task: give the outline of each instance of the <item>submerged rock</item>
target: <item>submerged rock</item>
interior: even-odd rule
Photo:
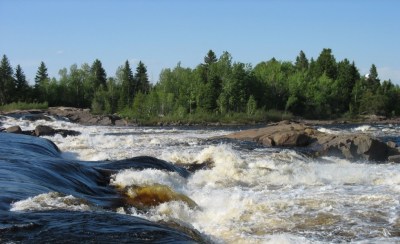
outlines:
[[[22,134],[39,137],[40,136],[53,136],[57,134],[59,134],[64,137],[69,136],[76,136],[81,134],[80,132],[72,130],[59,129],[55,129],[49,126],[41,125],[37,125],[39,126],[36,126],[35,130],[30,130],[24,131],[19,127],[21,126],[12,126],[6,129],[5,132],[10,133],[18,134]]]
[[[185,195],[174,191],[169,187],[164,185],[156,184],[157,185],[145,186],[133,186],[123,189],[124,195],[126,196],[125,201],[128,205],[132,206],[138,209],[144,210],[149,208],[160,204],[165,202],[176,201],[180,201],[185,203],[191,208],[197,207],[197,204],[191,199]]]
[[[387,161],[390,156],[395,156],[400,154],[391,144],[387,144],[379,140],[368,135],[359,133],[350,135],[345,134],[341,135],[335,135],[321,132],[304,124],[286,121],[285,123],[273,124],[264,128],[243,131],[227,135],[226,138],[248,141],[253,141],[267,146],[288,147],[300,147],[310,150],[313,155],[318,156],[335,156],[352,160],[358,160],[362,159],[374,161]]]

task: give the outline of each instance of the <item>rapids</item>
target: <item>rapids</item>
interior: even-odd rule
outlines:
[[[22,223],[14,224],[12,228],[34,229],[37,223],[31,220],[30,215],[46,215],[44,219],[53,219],[61,215],[79,222],[83,217],[76,212],[87,214],[91,218],[110,219],[110,231],[115,231],[117,236],[135,229],[125,225],[130,221],[169,229],[162,224],[171,222],[197,231],[207,240],[218,243],[311,243],[344,242],[374,243],[378,242],[395,243],[400,242],[400,164],[377,164],[365,161],[353,162],[332,157],[310,158],[295,149],[267,148],[254,144],[214,138],[241,128],[190,128],[118,127],[82,126],[64,121],[37,121],[33,122],[10,118],[2,118],[3,127],[19,125],[24,129],[32,129],[38,124],[46,124],[61,129],[70,129],[80,131],[81,135],[74,137],[45,137],[55,143],[60,150],[61,154],[48,144],[45,151],[39,152],[47,163],[41,170],[59,174],[57,180],[35,179],[36,184],[26,183],[22,191],[11,184],[7,185],[12,193],[1,193],[0,209],[12,217],[27,218]],[[399,143],[400,127],[396,125],[347,125],[319,127],[323,131],[329,133],[369,133],[381,138]],[[167,200],[151,204],[144,210],[131,204],[121,206],[114,202],[119,190],[131,194],[131,198],[137,197],[138,189],[153,189],[155,193],[161,187],[172,192]],[[205,163],[210,161],[213,167],[201,169],[191,173],[179,166]],[[22,171],[37,166],[31,162],[25,162],[22,168],[8,170]],[[174,231],[173,239],[188,238],[187,234]],[[10,228],[2,219],[0,235]],[[102,174],[110,174],[109,182],[102,182]],[[67,169],[60,166],[61,162],[69,162]],[[95,175],[99,184],[93,184]],[[85,179],[85,175],[90,175],[90,180]],[[106,228],[104,220],[101,228]]]

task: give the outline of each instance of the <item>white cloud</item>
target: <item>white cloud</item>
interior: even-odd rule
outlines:
[[[58,55],[62,55],[64,52],[64,50],[59,50],[55,53]]]

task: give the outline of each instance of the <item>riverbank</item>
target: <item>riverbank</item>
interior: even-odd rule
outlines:
[[[286,120],[294,121],[308,125],[320,125],[343,124],[400,124],[400,117],[388,118],[384,116],[370,115],[365,115],[352,118],[345,118],[321,120],[311,120],[276,112],[268,114],[270,116],[248,117],[245,115],[235,115],[218,118],[216,117],[210,118],[198,117],[194,116],[189,118],[182,118],[182,119],[163,117],[155,118],[146,120],[142,119],[133,119],[123,118],[117,114],[107,115],[92,114],[90,109],[85,109],[70,107],[50,107],[46,109],[32,109],[24,110],[0,111],[0,115],[15,117],[33,121],[42,119],[45,120],[51,120],[51,116],[60,119],[66,119],[71,122],[83,125],[121,126],[220,126],[263,125]]]

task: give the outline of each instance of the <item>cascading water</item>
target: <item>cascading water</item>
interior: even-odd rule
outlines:
[[[143,218],[155,222],[172,222],[195,229],[215,243],[277,243],[374,242],[391,242],[395,243],[400,241],[400,164],[385,163],[379,164],[364,161],[354,162],[332,157],[310,158],[292,149],[265,148],[257,145],[225,140],[213,139],[231,132],[233,128],[165,128],[80,126],[63,121],[42,121],[34,123],[47,124],[57,128],[80,130],[81,135],[74,137],[46,137],[54,142],[62,151],[61,157],[65,160],[93,161],[102,160],[119,160],[141,156],[151,156],[182,166],[208,162],[210,167],[205,167],[192,173],[187,177],[181,173],[160,168],[150,168],[142,169],[131,167],[112,171],[108,186],[136,197],[140,189],[151,189],[155,195],[156,189],[166,189],[171,192],[168,199],[142,209],[134,206],[120,208],[113,210],[121,216],[130,216]],[[49,191],[12,202],[9,207],[10,211],[38,211],[52,209],[62,209],[70,211],[106,211],[88,201],[83,195],[64,194]],[[400,138],[400,127],[393,125],[366,126],[326,127],[319,129],[329,133],[370,133],[380,137]],[[8,118],[2,121],[4,127],[17,124],[26,129],[30,129],[36,125],[24,121]]]

